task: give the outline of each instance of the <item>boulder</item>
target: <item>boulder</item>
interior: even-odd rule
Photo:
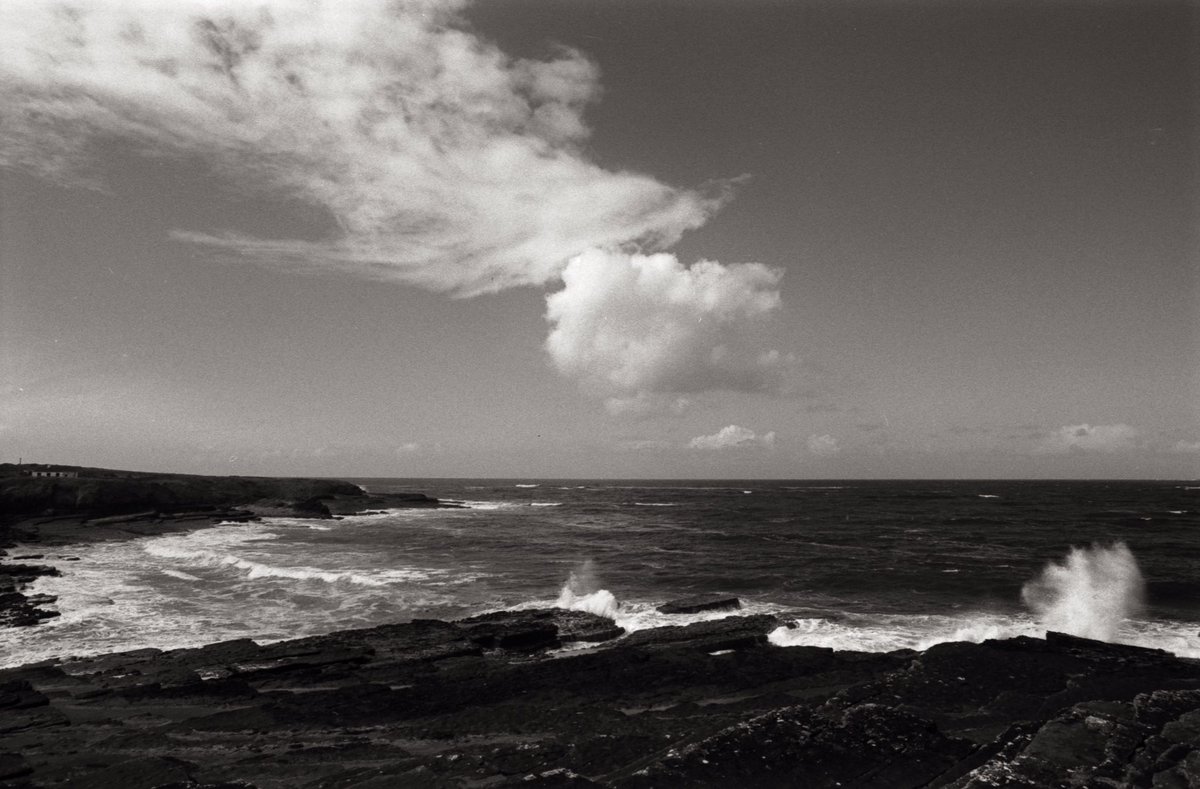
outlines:
[[[742,606],[739,597],[720,594],[704,594],[671,600],[657,608],[658,612],[666,614],[685,614],[696,613],[709,610],[736,610]]]

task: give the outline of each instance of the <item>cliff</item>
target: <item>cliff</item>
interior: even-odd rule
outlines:
[[[166,511],[205,507],[231,507],[261,500],[279,500],[297,502],[341,495],[359,497],[363,493],[358,486],[343,481],[326,479],[210,476],[121,471],[64,466],[54,468],[79,472],[79,477],[50,478],[19,476],[17,466],[3,463],[0,467],[0,512],[12,520],[22,516],[83,514],[96,516],[157,510]]]

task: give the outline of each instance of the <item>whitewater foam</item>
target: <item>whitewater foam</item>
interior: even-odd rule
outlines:
[[[570,573],[559,594],[555,607],[571,610],[584,611],[611,619],[616,620],[620,612],[620,606],[613,594],[607,590],[600,588],[594,562],[589,558]]]
[[[1087,548],[1072,548],[1062,564],[1049,562],[1040,576],[1024,585],[1021,594],[1022,600],[1031,608],[1045,628],[1083,637],[1107,641],[1115,640],[1123,623],[1143,609],[1145,586],[1137,561],[1125,543],[1117,542],[1108,547],[1096,543]]]

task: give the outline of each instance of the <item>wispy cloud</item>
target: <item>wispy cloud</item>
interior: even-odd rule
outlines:
[[[98,141],[119,138],[152,156],[195,157],[238,187],[308,202],[328,210],[340,228],[339,236],[321,241],[252,238],[227,232],[180,232],[176,237],[224,253],[272,264],[349,273],[467,295],[554,281],[568,258],[590,248],[637,242],[652,247],[670,246],[684,231],[701,225],[728,195],[724,184],[705,191],[675,188],[640,173],[605,171],[581,152],[589,133],[582,112],[599,95],[598,67],[580,52],[564,48],[546,60],[513,59],[471,32],[459,15],[462,0],[264,0],[91,0],[83,4],[8,0],[0,9],[0,165],[21,168],[64,184],[98,186],[94,155]]]
[[[522,286],[561,288],[546,300],[551,330],[546,346],[558,371],[584,381],[614,415],[677,414],[687,407],[686,395],[713,390],[758,391],[772,388],[787,358],[758,348],[743,327],[778,308],[780,272],[756,263],[726,265],[706,260],[687,267],[661,251],[704,222],[729,198],[734,178],[693,189],[673,187],[644,174],[603,169],[587,158],[584,109],[599,97],[599,69],[584,53],[564,47],[543,60],[514,59],[473,32],[461,14],[466,0],[171,0],[95,0],[67,3],[8,0],[0,8],[0,166],[23,169],[65,185],[103,188],[99,155],[114,138],[148,156],[197,160],[236,188],[320,207],[336,221],[337,235],[322,240],[250,237],[222,228],[174,232],[176,238],[225,257],[302,270],[340,273],[468,296]]]
[[[714,434],[695,437],[688,444],[689,448],[703,450],[722,450],[740,448],[766,448],[773,447],[775,442],[775,435],[773,431],[760,435],[747,428],[736,425],[730,425],[723,428]]]
[[[1134,427],[1122,423],[1107,425],[1090,425],[1086,423],[1061,427],[1044,436],[1033,451],[1038,454],[1062,454],[1074,451],[1111,453],[1135,448],[1140,434]]]
[[[1181,440],[1176,441],[1170,448],[1170,452],[1184,454],[1200,454],[1200,440],[1195,441]]]

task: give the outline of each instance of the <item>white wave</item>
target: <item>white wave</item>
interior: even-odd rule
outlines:
[[[194,582],[202,581],[202,579],[198,577],[185,572],[168,568],[160,570],[163,574],[183,580]]]
[[[951,616],[935,615],[863,615],[841,619],[815,618],[798,618],[772,631],[768,637],[769,642],[779,647],[814,646],[846,651],[882,652],[903,649],[925,650],[939,643],[952,642],[980,642],[990,639],[1005,639],[1021,636],[1045,638],[1046,628],[1030,616],[978,613]],[[1200,640],[1192,623],[1142,620],[1129,620],[1116,635],[1115,642],[1169,651],[1180,657],[1200,658]]]
[[[1142,609],[1145,587],[1136,559],[1123,542],[1117,542],[1107,547],[1095,544],[1089,548],[1072,548],[1062,564],[1049,562],[1039,577],[1025,584],[1021,593],[1022,599],[1035,613],[1046,628],[1084,637],[1108,641],[1114,640],[1123,622]]]
[[[978,498],[991,499],[997,499],[1001,496],[991,494],[978,494]]]
[[[563,505],[563,502],[532,502],[529,506],[538,507],[558,507]]]
[[[838,490],[847,489],[848,486],[784,486],[784,490],[798,491],[807,490]]]
[[[554,607],[570,610],[583,611],[614,620],[618,620],[620,612],[620,605],[613,594],[607,590],[602,589],[589,594],[577,595],[568,588],[564,587]]]
[[[396,582],[426,579],[446,574],[446,571],[411,568],[398,568],[379,570],[339,567],[315,567],[304,565],[282,565],[258,558],[251,558],[237,553],[252,543],[275,540],[279,535],[268,532],[249,530],[234,533],[211,530],[178,535],[167,535],[139,542],[144,554],[184,566],[241,570],[247,579],[275,578],[302,581],[319,581],[330,584],[348,583],[366,587],[383,587]],[[178,571],[177,567],[166,567],[163,571]]]
[[[447,502],[471,509],[476,510],[493,510],[513,508],[524,505],[523,503],[503,501],[477,500],[447,500]]]
[[[537,484],[517,484],[513,487],[522,488],[536,488],[540,486]]]
[[[634,506],[651,507],[672,507],[679,505],[676,503],[663,503],[641,502],[633,502]]]
[[[1003,617],[990,617],[898,616],[893,615],[833,621],[825,618],[802,618],[773,630],[768,637],[769,642],[777,646],[818,646],[837,650],[878,652],[911,649],[922,650],[939,643],[954,641],[969,641],[977,643],[990,638],[1009,638],[1018,635],[1038,635],[1036,623]]]

